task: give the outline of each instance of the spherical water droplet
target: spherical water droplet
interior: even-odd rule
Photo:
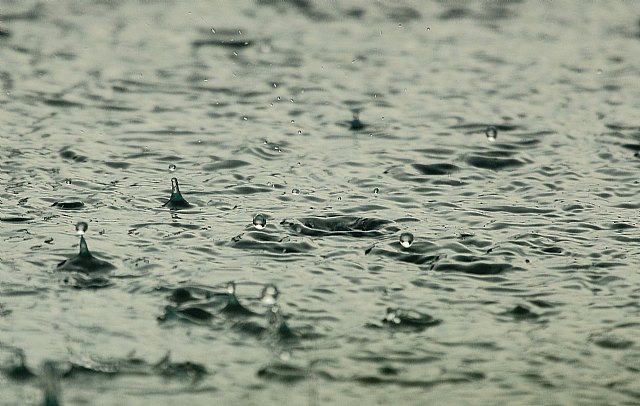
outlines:
[[[292,124],[295,123],[295,120],[292,119],[291,122]]]
[[[67,178],[66,180],[65,178],[65,184],[66,184],[70,185],[72,183],[71,179]]]
[[[261,214],[257,214],[253,219],[253,224],[256,229],[261,230],[265,228],[266,226],[266,218],[265,216]]]
[[[272,306],[276,304],[279,293],[277,288],[275,285],[269,284],[264,287],[262,292],[261,299],[261,300],[263,304]]]
[[[340,201],[342,200],[342,197],[340,196],[338,196],[337,200]]]
[[[497,137],[497,128],[493,126],[489,126],[485,131],[486,136],[488,140],[488,141],[492,142],[496,141]]]
[[[373,192],[376,196],[379,192],[379,188],[377,186],[376,188],[374,188]]]
[[[302,130],[298,130],[298,134],[302,134]]]
[[[78,235],[84,235],[88,228],[88,224],[85,222],[81,221],[76,224],[75,228]]]
[[[169,172],[175,172],[177,168],[178,167],[174,164],[170,164],[168,167]]]
[[[277,100],[280,101],[281,99],[280,95],[279,97],[278,95]]]
[[[296,188],[292,189],[291,193],[294,195],[298,195],[300,194],[300,190]]]
[[[410,233],[406,232],[400,235],[400,243],[404,248],[408,248],[412,245],[414,240],[414,236]]]
[[[229,295],[235,295],[236,288],[235,284],[236,283],[232,281],[227,283],[226,289]]]

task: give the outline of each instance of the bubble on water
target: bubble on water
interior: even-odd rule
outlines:
[[[254,216],[253,220],[253,224],[256,229],[261,230],[265,228],[266,226],[266,218],[263,214],[258,214]]]
[[[375,195],[379,194],[379,188],[377,187],[375,188],[374,188],[373,192]]]
[[[177,168],[178,167],[174,164],[170,164],[168,167],[169,172],[175,172]]]
[[[235,295],[236,287],[235,282],[231,281],[232,282],[228,282],[226,286],[226,289],[229,295]]]
[[[486,136],[488,140],[488,141],[492,142],[496,141],[497,137],[497,132],[498,134],[497,128],[493,126],[489,126],[485,131]]]
[[[268,284],[263,288],[261,296],[261,301],[266,305],[272,306],[276,304],[279,293],[277,288],[276,286],[272,284]]]
[[[291,193],[294,195],[298,195],[300,194],[300,190],[296,188],[292,189]]]
[[[75,228],[78,235],[84,235],[88,228],[88,224],[86,222],[82,221],[76,224]]]
[[[400,239],[399,240],[402,247],[407,248],[411,247],[411,244],[412,246],[414,240],[414,236],[410,233],[409,232],[405,232],[400,235]]]

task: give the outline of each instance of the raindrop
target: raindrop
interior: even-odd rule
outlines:
[[[337,200],[340,201],[342,200],[342,197],[340,196],[338,196]]]
[[[376,196],[379,192],[379,188],[377,186],[376,188],[374,188],[373,192]]]
[[[232,281],[227,283],[226,289],[229,295],[235,295],[236,287],[235,282]]]
[[[405,232],[400,235],[400,240],[399,240],[402,247],[407,248],[411,247],[413,243],[414,239],[414,237],[411,233]]]
[[[244,116],[243,119],[245,121],[249,120],[248,119],[248,117]]]
[[[212,26],[211,31],[213,34],[216,34],[216,32],[214,28]]]
[[[492,142],[496,141],[497,137],[497,131],[496,127],[492,126],[489,126],[485,131],[486,136],[488,140],[488,141]]]
[[[65,184],[70,185],[72,182],[72,180],[68,178],[66,179],[65,180]]]
[[[262,303],[266,305],[272,306],[276,304],[279,293],[277,288],[275,285],[269,284],[264,287],[262,291],[261,298]]]
[[[169,172],[175,172],[177,168],[175,164],[170,164],[168,167]]]
[[[273,86],[275,88],[277,88],[277,85],[274,81]]]
[[[291,124],[295,123],[295,120],[292,119],[291,122]]]
[[[294,195],[298,195],[300,194],[300,190],[296,188],[292,189],[291,193]]]
[[[253,224],[256,229],[261,230],[265,228],[266,226],[266,218],[263,214],[258,214],[254,216],[253,220]]]
[[[75,228],[78,235],[84,235],[88,228],[88,224],[85,222],[81,221],[76,224]]]
[[[298,134],[302,134],[302,130],[298,130]]]
[[[277,100],[280,101],[281,99],[281,97],[279,96],[277,96]]]

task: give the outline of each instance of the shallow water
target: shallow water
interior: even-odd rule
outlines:
[[[396,6],[386,2],[243,1],[220,7],[209,2],[109,1],[40,3],[4,0],[0,4],[0,97],[2,124],[0,215],[0,403],[4,405],[59,404],[74,405],[223,404],[482,404],[640,404],[640,298],[638,204],[640,156],[640,7],[635,2],[591,3],[408,1]],[[57,269],[58,264],[78,254],[77,221],[90,223],[85,238],[94,256],[115,266],[115,270]],[[168,204],[173,176],[190,207],[172,210]],[[278,286],[277,303],[259,300],[266,284]],[[403,232],[415,237],[408,248],[399,243]],[[257,213],[267,220],[263,230],[252,225]],[[235,281],[235,294],[229,294],[227,282]]]

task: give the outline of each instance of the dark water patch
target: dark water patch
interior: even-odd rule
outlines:
[[[459,272],[472,275],[496,275],[522,269],[507,263],[498,263],[486,262],[482,260],[475,262],[468,263],[468,260],[465,260],[461,263],[456,262],[456,263],[441,261],[436,264],[434,269],[443,272]],[[457,260],[455,259],[459,259],[455,256],[447,259]]]
[[[11,32],[9,30],[2,27],[0,27],[0,37],[3,38],[7,38],[11,36]]]
[[[377,255],[387,257],[400,262],[418,265],[427,265],[431,270],[440,259],[440,255],[436,253],[439,248],[435,244],[423,242],[415,244],[409,248],[402,248],[399,243],[391,243],[391,249],[385,249],[374,246],[365,250],[365,255]]]
[[[459,170],[460,168],[455,165],[446,163],[441,163],[437,164],[412,164],[412,166],[422,174],[430,176],[435,175],[446,175],[450,174]]]
[[[488,154],[483,155],[468,155],[465,160],[466,163],[470,165],[481,169],[502,170],[514,168],[522,166],[527,163],[523,161],[515,158],[506,158],[494,156]]]
[[[68,147],[64,147],[59,151],[59,155],[64,159],[71,160],[77,162],[85,162],[89,159],[85,156],[77,154],[71,150],[68,149]]]
[[[288,384],[293,384],[301,381],[308,377],[309,374],[306,368],[299,367],[289,363],[278,362],[266,366],[258,370],[257,376],[263,379],[276,381]]]
[[[0,217],[0,222],[13,223],[24,223],[33,220],[33,218],[27,217],[19,217],[15,216],[17,217]]]
[[[625,350],[631,348],[635,345],[635,342],[633,341],[611,335],[595,335],[590,337],[590,341],[599,347],[606,349],[617,350]]]
[[[191,42],[192,47],[196,48],[205,47],[219,47],[231,49],[240,49],[249,47],[254,44],[254,40],[243,40],[245,39],[238,40],[232,38],[228,39],[207,39],[195,40]]]
[[[131,163],[125,162],[119,161],[121,162],[115,161],[106,161],[103,163],[107,166],[111,168],[118,169],[128,169],[131,165]]]
[[[81,103],[71,101],[57,98],[49,98],[41,100],[43,103],[49,106],[63,108],[81,108],[85,107],[85,105]]]
[[[521,305],[517,305],[513,308],[501,314],[513,317],[516,320],[534,320],[539,318],[540,316],[532,311],[528,307]]]
[[[250,163],[245,161],[239,160],[224,160],[209,164],[203,165],[203,170],[208,171],[230,170],[239,168],[241,167],[250,165]]]

